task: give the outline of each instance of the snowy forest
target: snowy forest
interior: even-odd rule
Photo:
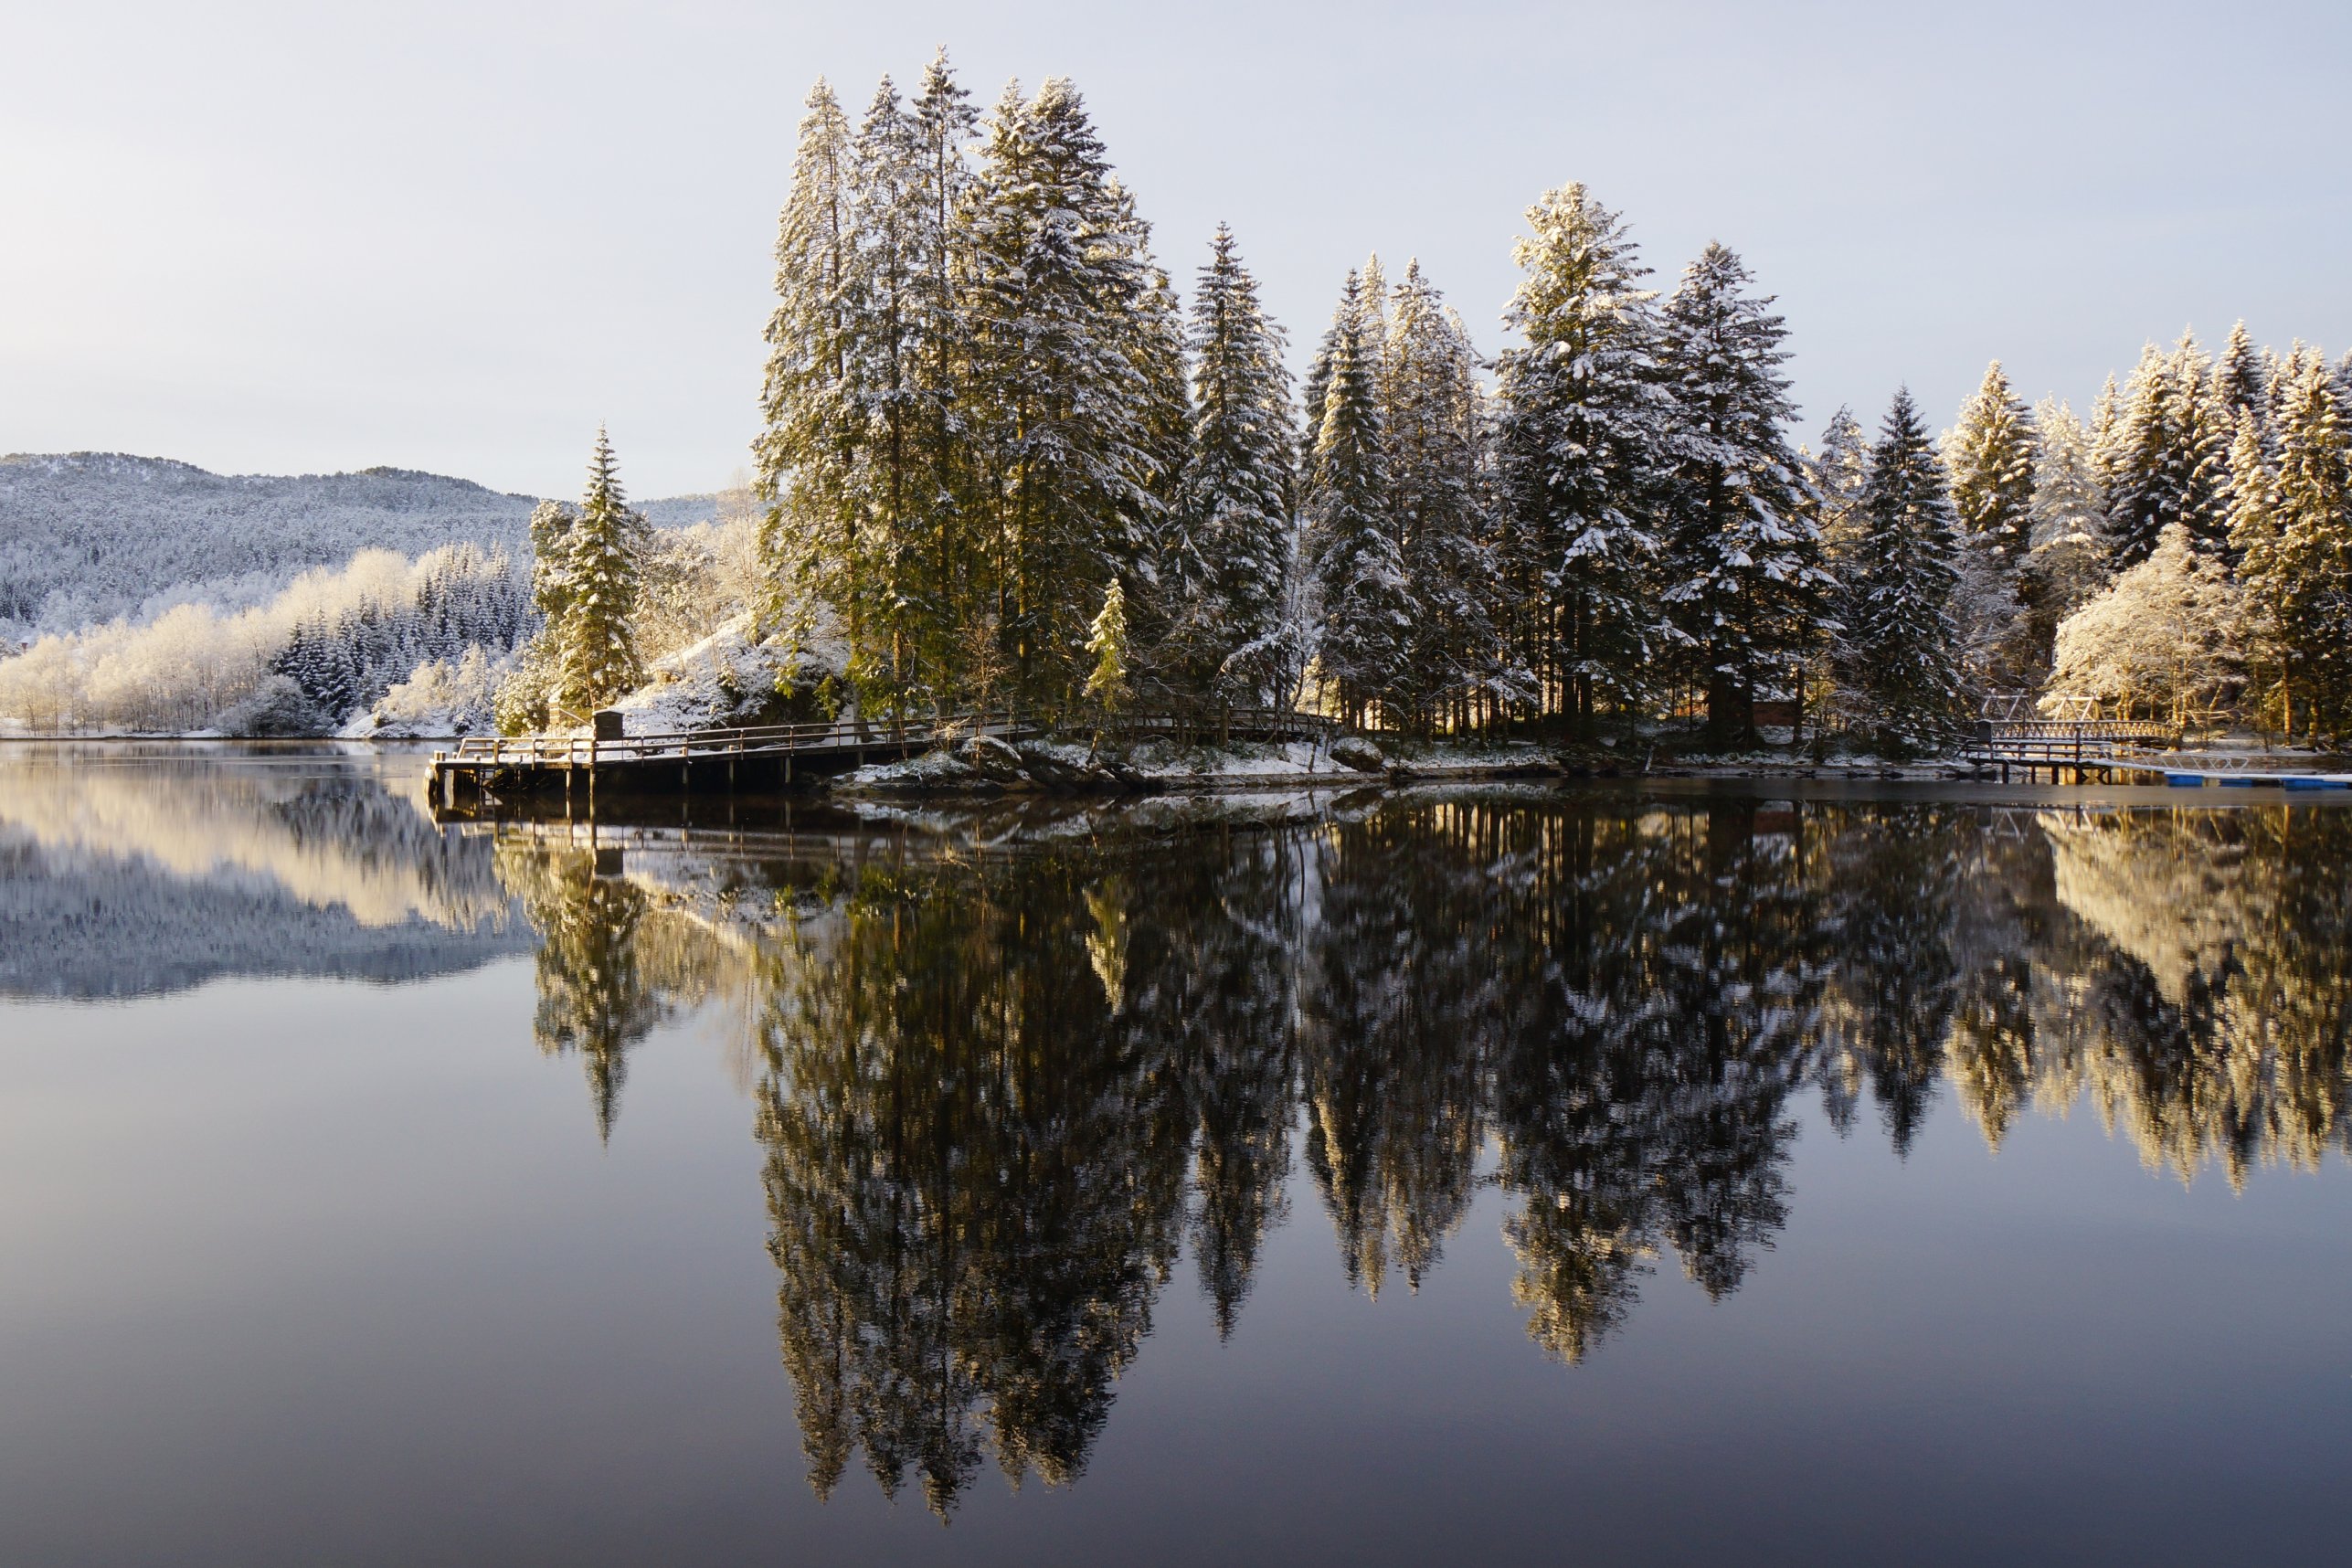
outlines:
[[[1625,221],[1579,184],[1544,194],[1527,212],[1506,347],[1488,357],[1417,262],[1351,272],[1297,390],[1235,235],[1220,227],[1183,302],[1071,84],[1057,79],[980,117],[941,57],[905,100],[886,79],[854,123],[822,81],[810,96],[780,238],[758,461],[768,625],[794,638],[838,640],[861,706],[879,713],[1012,701],[1061,712],[1115,696],[1167,706],[1304,705],[1357,722],[1422,733],[1536,726],[1583,736],[1685,718],[1724,745],[1753,741],[1760,701],[1827,735],[1909,749],[1934,745],[1990,690],[2090,695],[2128,715],[2242,717],[2294,735],[2340,735],[2352,721],[2352,359],[2258,349],[2241,325],[2216,356],[2188,334],[2103,390],[2086,419],[2054,400],[2029,410],[1997,362],[1941,439],[1901,390],[1872,434],[1841,408],[1810,451],[1794,445],[1786,327],[1736,253],[1715,244],[1658,290]]]
[[[728,694],[696,723],[853,707],[873,719],[1002,706],[1073,721],[1131,708],[1198,716],[1294,706],[1410,736],[1520,734],[1581,741],[1676,732],[1723,749],[1759,740],[1912,756],[1946,745],[1990,693],[2095,703],[2111,715],[2328,742],[2352,733],[2352,355],[2260,347],[2241,323],[2216,352],[2188,333],[2102,388],[2084,414],[2053,397],[2029,408],[1997,361],[1944,432],[1900,389],[1872,429],[1845,408],[1799,446],[1786,323],[1736,252],[1714,243],[1662,287],[1623,217],[1573,183],[1528,207],[1501,346],[1488,353],[1422,267],[1372,259],[1349,275],[1298,377],[1234,231],[1221,225],[1181,294],[1072,84],[1057,78],[980,113],[940,55],[906,97],[886,78],[854,119],[821,80],[809,97],[780,225],[752,475],[699,530],[655,526],[623,497],[613,448],[599,435],[581,503],[538,504],[528,574],[496,552],[359,556],[239,609],[200,599],[41,637],[0,663],[0,717],[34,727],[398,734],[563,726],[703,660]],[[474,488],[473,507],[526,503]]]

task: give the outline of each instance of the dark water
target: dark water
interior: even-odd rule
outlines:
[[[2351,809],[2166,791],[1544,789],[908,811],[880,821],[807,810],[663,829],[438,828],[421,813],[415,756],[15,747],[0,761],[0,1562],[31,1563],[1927,1562],[2238,1563],[2340,1555],[2352,1414]]]

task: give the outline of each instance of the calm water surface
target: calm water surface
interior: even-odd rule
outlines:
[[[2352,1427],[2351,808],[2219,792],[1626,786],[841,814],[800,808],[679,827],[436,826],[424,812],[416,755],[17,746],[0,749],[0,1562],[33,1564],[2271,1561],[2340,1554]]]

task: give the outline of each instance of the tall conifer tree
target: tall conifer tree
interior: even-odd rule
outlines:
[[[1350,272],[1335,319],[1330,345],[1323,408],[1305,491],[1308,560],[1317,588],[1319,624],[1317,657],[1322,679],[1343,717],[1359,722],[1372,705],[1393,703],[1408,622],[1405,574],[1391,528],[1384,439],[1380,420],[1374,366],[1365,358],[1361,278]]]
[[[584,715],[635,688],[643,679],[634,632],[641,555],[647,528],[645,518],[627,507],[613,451],[604,430],[600,428],[579,513],[567,534],[565,549],[570,603],[557,645],[560,682],[556,702],[576,715]]]
[[[1960,633],[1953,610],[1961,545],[1942,466],[1908,390],[1898,390],[1872,450],[1860,504],[1860,531],[1838,591],[1846,658],[1840,685],[1859,702],[1855,717],[1883,737],[1914,748],[1950,736],[1960,716],[1964,679],[1956,657]]]
[[[1394,290],[1379,388],[1389,483],[1388,512],[1405,579],[1411,622],[1399,662],[1399,704],[1408,720],[1425,729],[1446,719],[1466,724],[1473,694],[1496,686],[1499,675],[1494,622],[1496,568],[1489,488],[1481,464],[1488,433],[1476,355],[1462,323],[1414,260]]]
[[[1758,685],[1786,676],[1818,622],[1821,599],[1829,581],[1822,567],[1819,531],[1785,428],[1796,413],[1784,375],[1785,323],[1768,310],[1773,300],[1746,292],[1750,276],[1737,256],[1718,243],[1688,268],[1664,312],[1662,365],[1672,398],[1671,466],[1666,487],[1668,563],[1664,599],[1676,620],[1692,673],[1705,693],[1710,734],[1721,744],[1744,744],[1754,736],[1753,705]]]
[[[1210,260],[1198,272],[1188,337],[1192,371],[1192,429],[1161,577],[1171,609],[1169,634],[1173,662],[1194,688],[1240,702],[1263,701],[1287,662],[1277,646],[1292,519],[1294,434],[1282,332],[1263,312],[1256,282],[1241,260],[1232,231],[1221,223],[1211,242]]]
[[[1524,274],[1504,318],[1526,341],[1499,356],[1500,457],[1510,525],[1507,570],[1520,661],[1579,732],[1588,733],[1605,708],[1631,716],[1653,685],[1656,662],[1676,638],[1655,597],[1660,544],[1657,513],[1658,458],[1666,449],[1667,401],[1656,362],[1658,334],[1654,292],[1639,284],[1647,272],[1622,221],[1577,183],[1547,194],[1526,214],[1532,231],[1513,252]]]
[[[770,350],[761,396],[764,428],[754,447],[758,488],[768,505],[759,541],[768,587],[759,619],[771,627],[797,616],[802,632],[816,603],[828,601],[854,618],[854,567],[860,546],[850,495],[861,423],[852,397],[849,360],[852,345],[854,151],[852,130],[829,85],[821,78],[807,100],[790,193],[779,219],[776,282],[778,302],[764,334]]]

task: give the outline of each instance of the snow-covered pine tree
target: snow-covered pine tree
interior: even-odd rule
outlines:
[[[1773,297],[1748,293],[1750,275],[1734,252],[1712,242],[1685,271],[1663,313],[1660,361],[1672,400],[1669,464],[1664,492],[1667,551],[1665,601],[1679,630],[1684,664],[1706,698],[1709,736],[1719,745],[1746,745],[1755,739],[1754,704],[1759,686],[1787,680],[1819,621],[1822,599],[1829,585],[1801,464],[1785,432],[1796,411],[1788,397],[1785,322],[1768,310]]]
[[[2147,344],[2133,380],[2117,434],[2115,458],[2108,477],[2110,509],[2109,530],[2118,567],[2127,567],[2148,555],[2165,526],[2179,521],[2202,543],[2220,544],[2227,512],[2227,451],[2235,423],[2225,424],[2211,396],[2209,362],[2192,333],[2186,333],[2169,355]]]
[[[2241,409],[2230,452],[2230,546],[2238,563],[2237,642],[2245,662],[2247,683],[2242,704],[2256,722],[2283,724],[2293,705],[2288,669],[2293,653],[2284,641],[2286,601],[2292,587],[2283,571],[2276,486],[2255,412]]]
[[[1329,339],[1326,393],[1304,493],[1308,565],[1315,580],[1319,631],[1314,657],[1330,702],[1350,723],[1361,722],[1372,706],[1393,705],[1408,620],[1405,577],[1388,514],[1386,461],[1373,366],[1363,355],[1361,279],[1349,273]]]
[[[754,446],[758,490],[768,507],[759,535],[768,595],[758,609],[761,624],[805,633],[818,604],[831,604],[854,623],[858,602],[856,515],[850,500],[861,421],[851,393],[852,276],[854,262],[854,135],[829,85],[821,78],[806,101],[791,189],[779,218],[776,281],[778,302],[763,335],[770,349],[760,398],[764,427]]]
[[[1022,697],[1055,707],[1073,703],[1086,674],[1085,639],[1109,580],[1142,557],[1135,520],[1149,506],[1155,467],[1150,376],[1135,360],[1138,313],[1150,281],[1138,262],[1128,217],[1080,96],[1065,79],[1051,79],[1025,103],[1012,87],[990,118],[979,171],[961,215],[975,380],[971,399],[981,471],[976,488],[992,505],[989,568],[995,620]]]
[[[1381,417],[1388,478],[1388,507],[1405,577],[1410,620],[1399,662],[1398,704],[1407,723],[1425,731],[1445,725],[1459,730],[1473,722],[1472,699],[1499,688],[1495,624],[1496,570],[1491,497],[1484,466],[1486,411],[1476,354],[1459,317],[1424,275],[1416,258],[1393,291],[1380,385]]]
[[[972,175],[966,154],[979,122],[967,91],[957,83],[943,48],[932,58],[910,108],[916,165],[910,194],[918,210],[912,244],[912,334],[918,347],[916,366],[919,420],[915,431],[915,462],[931,514],[931,556],[923,574],[943,643],[920,654],[924,665],[960,700],[971,697],[959,655],[972,618],[983,611],[973,578],[986,545],[974,524],[987,513],[974,504],[966,408],[972,344],[962,292],[968,270],[961,260],[959,222]]]
[[[2254,419],[2259,436],[2266,417],[2269,400],[2268,372],[2265,355],[2252,342],[2244,320],[2234,323],[2226,344],[2212,366],[2209,392],[2231,432],[2232,441],[2241,415]]]
[[[1086,648],[1095,660],[1083,691],[1107,716],[1122,705],[1128,693],[1129,636],[1123,587],[1117,577],[1111,578],[1101,609],[1091,624]]]
[[[640,557],[647,527],[645,518],[627,508],[611,445],[600,427],[578,515],[567,535],[571,601],[556,647],[559,682],[554,703],[577,722],[635,687],[643,679],[632,624],[637,607]]]
[[[1192,370],[1192,425],[1174,517],[1161,554],[1161,588],[1168,609],[1166,665],[1192,688],[1229,703],[1266,702],[1287,661],[1279,642],[1295,488],[1292,463],[1296,448],[1282,330],[1264,313],[1255,281],[1241,260],[1231,228],[1220,224],[1197,279],[1187,338]]]
[[[1944,443],[1944,456],[1951,479],[1951,499],[1963,533],[1987,540],[2014,564],[2021,564],[2030,546],[2035,436],[2031,415],[2013,391],[1999,361],[1991,362],[1978,390],[1965,402],[1954,429]]]
[[[2304,355],[2283,402],[2275,485],[2277,547],[2256,588],[2273,607],[2286,673],[2282,707],[2283,726],[2289,732],[2338,736],[2352,732],[2352,420],[2325,359],[2315,353]]]
[[[1962,591],[1958,597],[1964,646],[1990,685],[2015,689],[2029,680],[2034,665],[2026,562],[2030,549],[2034,445],[2031,418],[1997,360],[1991,364],[1978,390],[1966,400],[1942,447],[1965,551]]]
[[[2028,680],[2034,680],[2050,668],[2057,626],[2103,587],[2108,578],[2109,550],[2105,535],[2106,502],[2093,454],[2092,434],[2065,403],[2045,398],[2035,412],[2034,489],[2031,508],[2031,551],[2025,569],[2029,652]]]
[[[843,542],[851,554],[837,585],[853,634],[848,668],[863,712],[892,713],[936,687],[949,634],[933,572],[943,516],[925,440],[930,428],[922,376],[926,361],[920,290],[927,265],[925,226],[929,214],[919,128],[885,76],[853,141],[849,234],[842,291],[845,319],[843,397],[856,427],[843,500],[851,522]]]
[[[1907,388],[1897,392],[1873,448],[1860,504],[1860,532],[1838,588],[1845,666],[1838,673],[1850,722],[1901,748],[1923,747],[1952,734],[1965,705],[1954,597],[1959,584],[1960,540],[1942,465]]]
[[[1658,373],[1656,292],[1639,286],[1647,270],[1618,215],[1601,207],[1579,183],[1546,194],[1526,215],[1533,233],[1517,243],[1514,255],[1524,274],[1504,318],[1526,341],[1499,356],[1500,475],[1509,519],[1505,565],[1515,662],[1531,673],[1549,708],[1566,714],[1576,732],[1588,735],[1605,711],[1633,719],[1656,683],[1658,659],[1677,639],[1655,593],[1660,545],[1656,508],[1658,455],[1666,449],[1667,398]]]
[[[1168,274],[1151,256],[1150,226],[1135,213],[1131,195],[1114,178],[1112,188],[1122,236],[1141,282],[1132,310],[1120,318],[1120,352],[1139,379],[1139,457],[1120,535],[1127,551],[1112,567],[1126,583],[1126,608],[1135,673],[1164,696],[1192,697],[1198,689],[1170,669],[1146,668],[1145,652],[1166,646],[1174,609],[1172,597],[1159,577],[1171,533],[1181,527],[1176,509],[1190,447],[1192,417],[1183,307]]]
[[[1840,405],[1824,428],[1818,452],[1800,449],[1821,544],[1824,568],[1832,581],[1825,594],[1823,619],[1802,677],[1800,727],[1806,715],[1834,704],[1838,690],[1838,672],[1849,665],[1842,625],[1836,618],[1845,579],[1854,568],[1862,528],[1860,501],[1868,472],[1870,441],[1849,408]]]

